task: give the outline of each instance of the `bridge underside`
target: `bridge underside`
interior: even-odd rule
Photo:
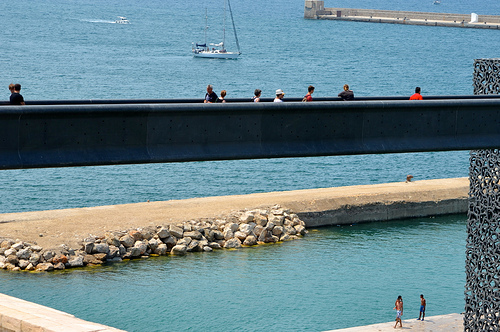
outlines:
[[[474,98],[457,96],[444,99],[437,98],[421,101],[373,99],[347,102],[328,100],[306,103],[297,102],[273,103],[229,102],[224,104],[174,103],[73,104],[10,106],[0,106],[0,169],[97,165],[258,158],[296,157],[400,152],[462,150],[495,148],[500,145],[500,98]]]

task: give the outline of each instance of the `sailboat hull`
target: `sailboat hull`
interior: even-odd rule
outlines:
[[[240,54],[241,53],[231,52],[212,52],[200,51],[202,52],[193,53],[194,57],[205,58],[210,58],[229,59],[236,59]]]

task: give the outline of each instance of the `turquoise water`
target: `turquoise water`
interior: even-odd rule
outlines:
[[[0,35],[2,48],[0,85],[5,86],[4,99],[8,99],[8,83],[22,83],[24,99],[203,98],[206,84],[213,83],[217,92],[226,88],[230,97],[251,97],[255,88],[263,89],[263,97],[269,97],[280,87],[289,96],[302,97],[310,83],[317,87],[314,96],[335,96],[347,82],[358,96],[411,95],[418,84],[424,95],[472,94],[472,65],[475,58],[498,57],[499,31],[344,22],[303,20],[303,0],[251,1],[231,0],[243,54],[237,61],[195,59],[190,55],[191,43],[203,39],[204,11],[208,8],[211,40],[218,38],[221,22],[222,0],[159,1],[25,0],[3,6],[0,15],[5,30]],[[321,229],[300,241],[239,251],[190,255],[182,259],[167,257],[112,265],[97,269],[38,275],[0,272],[0,292],[64,310],[77,316],[132,331],[229,330],[257,331],[274,330],[318,331],[393,320],[393,303],[397,295],[403,295],[407,315],[418,313],[418,294],[426,294],[429,315],[463,311],[465,215]],[[0,171],[0,212],[29,211],[260,192],[402,181],[411,173],[416,180],[467,176],[468,153],[448,152],[252,160]],[[500,14],[500,2],[445,0],[437,7],[429,0],[362,0],[327,2],[326,6],[490,14]],[[112,24],[118,16],[127,16],[132,25]],[[229,38],[228,50],[234,46]]]
[[[403,296],[405,307],[404,319],[418,318],[419,296],[423,292],[428,302],[427,312],[429,316],[463,311],[465,225],[465,216],[417,219],[407,222],[400,221],[327,228],[312,231],[304,239],[273,246],[266,246],[236,251],[219,251],[209,254],[199,253],[181,257],[164,257],[116,264],[97,269],[45,274],[10,273],[0,270],[0,291],[75,314],[79,317],[131,331],[317,331],[390,321],[394,318],[393,305],[398,294]]]

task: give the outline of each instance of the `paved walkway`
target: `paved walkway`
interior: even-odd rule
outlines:
[[[463,323],[463,316],[460,314],[454,313],[452,314],[426,317],[424,322],[414,319],[403,320],[402,324],[403,327],[394,328],[394,322],[390,322],[350,328],[327,331],[325,332],[374,332],[403,331],[426,332],[435,332],[462,331],[464,330]]]

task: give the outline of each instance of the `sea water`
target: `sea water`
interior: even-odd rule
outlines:
[[[23,1],[3,4],[0,13],[4,29],[0,37],[3,55],[0,59],[1,79],[7,100],[9,82],[21,83],[24,99],[204,98],[206,84],[213,84],[217,93],[224,88],[230,97],[250,98],[256,88],[262,89],[264,97],[271,97],[279,87],[289,96],[302,97],[310,83],[316,87],[314,96],[336,96],[347,82],[358,96],[411,96],[416,85],[422,87],[423,95],[472,94],[473,59],[498,57],[499,31],[310,20],[303,20],[303,0],[251,1],[231,0],[242,54],[236,61],[196,59],[190,54],[191,42],[203,42],[205,8],[209,17],[208,41],[220,42],[222,27],[222,0],[174,1],[77,1]],[[465,215],[318,229],[300,241],[243,250],[151,259],[111,265],[95,269],[46,274],[0,273],[0,292],[63,310],[82,318],[132,331],[227,330],[324,330],[393,320],[393,301],[400,294],[405,301],[405,318],[417,313],[420,293],[427,295],[429,315],[463,311]],[[135,165],[0,171],[0,212],[4,213],[249,193],[403,181],[411,173],[416,180],[467,176],[468,152],[443,152]],[[349,7],[461,13],[500,14],[500,2],[445,0],[434,6],[431,0],[392,1],[340,1],[329,3],[325,7]],[[113,23],[117,16],[125,16],[132,22],[127,26]],[[235,50],[235,43],[228,28],[227,49]]]

